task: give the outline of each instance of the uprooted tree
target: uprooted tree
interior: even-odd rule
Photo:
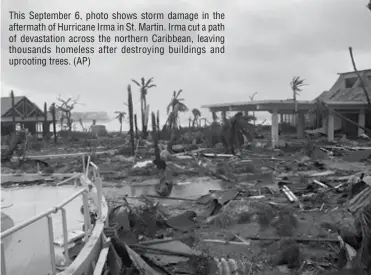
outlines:
[[[79,97],[78,97],[74,99],[70,97],[66,100],[62,99],[59,95],[57,99],[60,103],[58,106],[56,103],[56,107],[60,114],[60,120],[61,128],[67,128],[70,133],[72,130],[73,121],[72,116],[72,110],[75,108],[76,104],[79,104]]]

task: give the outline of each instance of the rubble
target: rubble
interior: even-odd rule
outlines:
[[[293,271],[299,274],[313,274],[341,269],[360,267],[367,268],[371,261],[366,255],[370,244],[370,214],[371,180],[370,149],[364,139],[362,147],[349,141],[338,141],[335,146],[319,142],[308,146],[308,142],[285,140],[285,147],[276,150],[268,149],[264,139],[241,147],[238,154],[227,154],[218,146],[209,149],[204,143],[210,138],[198,133],[194,135],[187,134],[181,143],[172,140],[171,149],[166,149],[165,142],[159,141],[160,160],[165,164],[165,170],[159,169],[159,163],[155,162],[153,144],[148,141],[137,142],[138,146],[135,157],[130,154],[128,139],[123,139],[119,147],[116,140],[113,145],[97,146],[89,155],[100,168],[105,195],[111,209],[109,223],[104,231],[111,244],[107,248],[109,261],[125,274],[267,274],[288,274]],[[2,173],[2,186],[33,183],[46,184],[52,179],[64,179],[76,175],[69,172],[81,167],[81,148],[70,152],[62,158],[54,157],[42,157],[52,169],[48,174],[39,164],[20,167],[5,166],[7,174]],[[54,148],[49,155],[57,155],[61,150]],[[27,152],[29,156],[37,156],[36,152]]]

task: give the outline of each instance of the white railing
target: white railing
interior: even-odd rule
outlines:
[[[91,226],[88,194],[90,190],[83,184],[84,188],[80,190],[70,197],[58,205],[47,211],[19,224],[1,233],[1,275],[14,275],[12,274],[7,274],[6,263],[6,252],[4,247],[3,240],[19,231],[32,225],[43,218],[47,218],[49,246],[49,251],[51,270],[51,275],[56,275],[57,271],[54,240],[53,225],[53,220],[51,215],[56,213],[61,212],[62,220],[63,240],[64,256],[66,261],[66,265],[70,264],[68,232],[67,221],[67,213],[65,207],[68,204],[76,198],[82,195],[83,202],[84,224],[84,231],[85,239],[84,237],[85,244],[88,239],[91,232]],[[79,173],[57,184],[57,186],[68,182],[79,177],[87,179],[89,172],[89,167],[93,167],[93,172],[92,181],[96,187],[98,200],[96,201],[98,213],[98,220],[102,219],[102,186],[100,176],[99,169],[95,164],[90,161],[90,157],[89,155],[87,163],[85,167],[85,156],[83,156],[83,174]],[[39,248],[35,247],[36,251]],[[32,238],[32,235],[28,237]]]

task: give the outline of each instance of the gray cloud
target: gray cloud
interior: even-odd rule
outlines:
[[[351,70],[351,65],[348,52],[348,46],[353,46],[359,70],[370,67],[371,53],[371,37],[370,32],[371,16],[362,1],[344,0],[279,1],[273,0],[259,0],[214,1],[210,0],[174,1],[169,0],[153,1],[148,0],[116,1],[69,1],[35,0],[31,2],[24,0],[4,0],[2,4],[2,64],[3,82],[8,86],[15,86],[20,92],[34,97],[36,101],[53,101],[58,94],[67,95],[80,95],[85,105],[78,107],[82,110],[103,110],[109,113],[126,108],[123,104],[127,97],[126,89],[132,78],[154,77],[158,87],[149,91],[148,100],[152,109],[159,109],[163,114],[173,90],[183,89],[186,102],[191,109],[209,103],[248,100],[248,96],[254,92],[258,92],[256,99],[279,99],[291,97],[289,82],[293,76],[299,75],[307,79],[310,84],[301,95],[300,99],[311,99],[323,91],[331,87],[336,78],[336,73]],[[227,51],[226,55],[188,56],[161,56],[95,55],[91,68],[56,67],[12,68],[7,65],[8,13],[10,9],[25,11],[31,10],[42,11],[72,11],[79,10],[137,12],[167,12],[172,11],[209,12],[218,11],[226,13],[226,43]],[[139,93],[133,86],[137,111],[139,106]],[[9,94],[9,90],[3,90],[2,94]]]

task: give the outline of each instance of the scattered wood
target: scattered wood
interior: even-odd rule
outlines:
[[[284,240],[289,241],[304,242],[302,243],[311,242],[320,242],[339,243],[339,239],[337,238],[315,238],[295,237],[284,237],[268,236],[262,237],[264,236],[258,237],[260,236],[246,236],[248,237],[244,237],[244,240],[248,242],[248,240],[265,241],[279,241]],[[245,243],[241,242],[231,242],[223,240],[213,239],[204,239],[203,242],[210,242],[226,244],[231,244],[246,245]]]
[[[298,201],[298,199],[290,189],[285,185],[283,185],[281,191],[282,189],[282,191],[286,196],[289,200],[290,202],[294,202]]]
[[[134,266],[139,270],[140,274],[141,275],[159,275],[161,274],[157,272],[144,261],[139,254],[138,254],[132,249],[127,245],[125,243],[125,247]]]
[[[329,187],[327,185],[317,180],[313,180],[313,184],[314,183],[322,187],[323,188],[327,189]]]

